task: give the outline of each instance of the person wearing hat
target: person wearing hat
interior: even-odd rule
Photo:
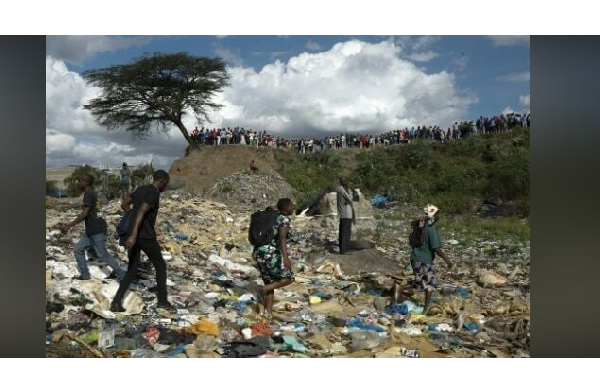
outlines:
[[[394,293],[399,292],[410,295],[413,293],[409,289],[424,291],[425,297],[424,314],[426,313],[432,292],[436,290],[437,286],[437,282],[435,270],[433,263],[436,255],[440,256],[445,262],[449,269],[453,269],[453,265],[445,253],[443,252],[439,234],[434,224],[439,220],[439,209],[435,206],[430,204],[424,208],[425,216],[421,220],[421,225],[423,228],[422,242],[419,246],[413,247],[410,257],[412,267],[415,279],[409,284]]]
[[[131,185],[131,172],[126,162],[123,162],[121,171],[120,172],[121,180],[120,178],[121,190],[121,197],[124,202],[125,199],[128,195],[130,191]]]

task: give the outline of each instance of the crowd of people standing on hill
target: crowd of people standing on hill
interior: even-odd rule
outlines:
[[[237,127],[233,128],[212,128],[214,129],[203,128],[199,129],[196,126],[191,135],[191,140],[193,144],[202,145],[225,145],[238,144],[256,146],[276,146],[275,141],[276,138],[272,135],[267,134],[266,131],[258,131]]]
[[[461,139],[472,135],[491,134],[511,130],[517,127],[529,129],[530,125],[530,114],[520,114],[510,113],[489,118],[482,116],[475,121],[456,122],[451,126],[445,129],[438,126],[422,126],[393,130],[380,134],[364,134],[348,133],[317,138],[284,139],[263,131],[258,131],[237,127],[233,128],[195,128],[191,135],[192,145],[248,145],[257,147],[262,146],[281,148],[296,149],[299,154],[304,154],[331,149],[358,148],[369,148],[375,146],[382,146],[402,144],[407,144],[415,140],[429,140],[443,143],[448,141]]]

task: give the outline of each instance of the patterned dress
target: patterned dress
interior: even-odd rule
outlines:
[[[260,246],[255,249],[253,253],[253,257],[256,262],[262,278],[265,285],[284,279],[295,280],[291,269],[285,268],[280,248],[279,235],[279,229],[283,227],[288,227],[287,239],[290,235],[289,229],[291,222],[290,218],[282,214],[279,214],[276,219],[274,226],[274,232],[275,236],[271,243],[266,245]]]
[[[437,280],[434,268],[432,264],[428,264],[421,262],[415,261],[412,266],[415,278],[412,282],[412,287],[419,290],[425,290],[433,292],[437,289]]]

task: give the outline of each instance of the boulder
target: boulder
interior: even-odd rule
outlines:
[[[365,198],[363,194],[359,192],[359,201],[353,203],[356,219],[356,225],[353,226],[353,233],[358,232],[373,232],[376,228],[376,222],[373,216],[373,210],[370,202]],[[325,217],[322,224],[327,227],[332,227],[337,228],[339,221],[337,211],[337,196],[336,192],[329,192],[322,196],[319,202],[319,208],[318,215]]]

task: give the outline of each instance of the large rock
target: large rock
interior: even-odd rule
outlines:
[[[353,225],[353,238],[355,232],[361,233],[365,233],[365,235],[371,235],[370,233],[374,232],[376,228],[376,222],[373,216],[373,210],[370,201],[367,200],[362,193],[359,193],[359,201],[353,203],[356,219],[356,225]],[[323,224],[329,227],[333,227],[337,228],[339,220],[337,212],[337,196],[336,192],[330,192],[323,195],[319,202],[319,215],[324,217]]]

